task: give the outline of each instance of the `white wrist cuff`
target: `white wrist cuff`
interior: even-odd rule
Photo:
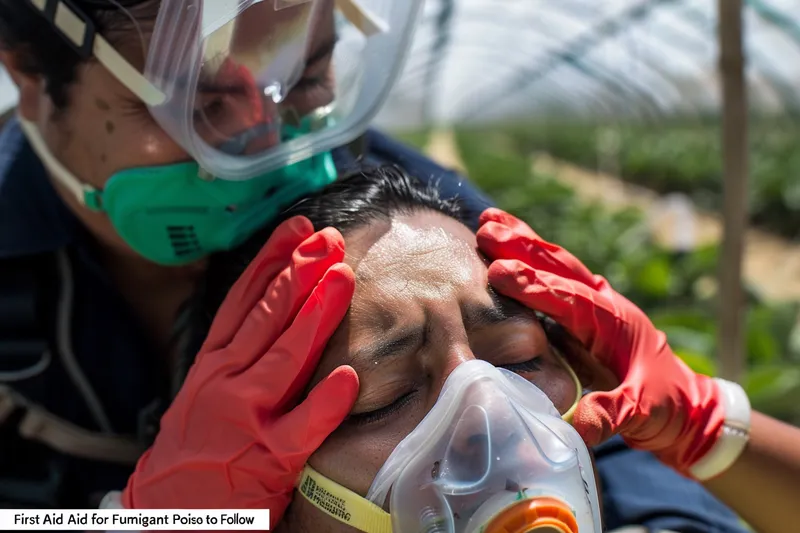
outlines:
[[[714,380],[720,392],[725,416],[725,420],[722,432],[717,441],[707,453],[689,469],[690,474],[698,480],[704,481],[720,475],[733,465],[744,450],[749,438],[750,428],[751,408],[749,400],[743,388],[735,383],[716,378]]]
[[[99,509],[109,510],[122,509],[126,509],[122,504],[121,497],[122,493],[119,491],[113,491],[106,494],[99,505]],[[106,530],[105,533],[123,533],[122,531],[118,530]]]
[[[105,495],[101,501],[98,509],[124,509],[121,499],[121,492],[117,491],[112,491]]]

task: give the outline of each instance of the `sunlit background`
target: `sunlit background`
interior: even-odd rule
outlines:
[[[741,35],[736,23],[737,0],[439,0],[428,0],[405,71],[377,122],[446,165],[462,170],[505,208],[526,219],[544,238],[561,243],[643,308],[669,338],[676,352],[698,371],[735,378],[745,385],[756,407],[785,420],[800,423],[800,145],[800,0],[743,0]],[[0,111],[13,106],[16,95],[4,74],[0,73]],[[738,303],[735,289],[740,259],[746,297]],[[720,31],[731,45],[721,63]],[[741,66],[735,52],[740,34],[745,61]],[[729,11],[721,20],[718,10],[723,3]],[[726,226],[733,237],[722,245]]]

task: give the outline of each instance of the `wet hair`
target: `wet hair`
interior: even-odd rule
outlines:
[[[46,91],[58,112],[69,106],[68,94],[69,88],[76,80],[78,68],[84,61],[57,29],[51,25],[39,11],[30,5],[30,0],[0,0],[0,47],[15,54],[18,68],[26,74],[43,76]],[[73,6],[83,12],[95,25],[98,32],[114,44],[115,38],[132,32],[139,39],[132,18],[139,24],[154,23],[161,0],[72,0]]]
[[[231,251],[212,256],[203,284],[187,304],[181,322],[183,331],[189,332],[182,343],[179,382],[183,378],[207,334],[214,316],[229,290],[255,257],[280,223],[294,216],[302,215],[309,219],[317,231],[327,227],[334,227],[343,234],[375,222],[388,221],[398,215],[409,215],[426,210],[440,213],[453,218],[474,229],[478,217],[459,198],[443,199],[434,184],[425,184],[394,166],[381,166],[363,170],[340,179],[318,193],[297,203],[239,247]]]

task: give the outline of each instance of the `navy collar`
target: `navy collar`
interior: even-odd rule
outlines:
[[[17,257],[53,251],[66,246],[72,242],[78,227],[78,221],[65,205],[54,188],[44,167],[24,136],[17,120],[13,117],[6,125],[0,135],[0,258]]]

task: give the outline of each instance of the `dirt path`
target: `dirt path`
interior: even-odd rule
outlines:
[[[460,155],[454,132],[451,130],[436,130],[431,133],[428,144],[425,148],[426,155],[445,167],[453,169],[463,173],[466,173],[466,167]]]
[[[592,171],[554,159],[546,155],[537,155],[532,158],[532,170],[549,173],[572,186],[580,197],[588,201],[599,201],[610,207],[636,206],[647,212],[654,237],[665,246],[674,247],[705,244],[719,241],[722,234],[722,224],[719,216],[694,209],[689,201],[678,195],[663,197],[649,190],[630,184],[610,175]],[[766,299],[775,301],[800,300],[800,245],[759,230],[749,230],[747,234],[744,267],[745,278],[756,287]],[[426,149],[428,155],[442,164],[452,168],[464,169],[453,132],[445,130],[433,133]]]

